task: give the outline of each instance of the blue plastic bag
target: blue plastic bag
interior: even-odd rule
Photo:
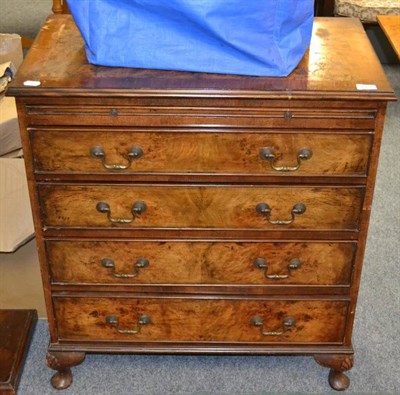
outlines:
[[[89,62],[97,65],[172,70],[264,76],[287,76],[299,63],[309,45],[313,22],[314,0],[68,0],[68,5],[85,42],[87,58]]]

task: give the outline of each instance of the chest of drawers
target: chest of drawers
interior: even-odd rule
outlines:
[[[351,19],[316,19],[311,48],[297,69],[288,78],[260,78],[98,67],[86,64],[82,39],[70,16],[52,16],[46,23],[7,94],[16,95],[51,335],[46,363],[57,371],[51,382],[57,388],[67,388],[72,380],[70,367],[82,362],[87,352],[130,353],[304,354],[314,356],[317,362],[331,369],[329,379],[332,388],[345,389],[350,382],[343,372],[353,367],[352,331],[386,104],[395,97],[359,23]],[[357,90],[357,83],[376,85],[374,90]],[[37,87],[26,86],[27,79],[40,82]]]

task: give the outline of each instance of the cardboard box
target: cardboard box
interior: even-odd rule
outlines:
[[[17,71],[23,60],[23,54],[21,41],[21,37],[16,34],[0,34],[0,64],[8,62],[12,62]]]
[[[23,159],[9,158],[2,157],[0,160],[0,252],[13,252],[21,245],[34,236],[34,231],[24,163]],[[4,94],[0,96],[0,156],[6,154],[21,148],[21,144],[17,114],[14,97],[4,97]],[[0,34],[0,77],[2,77],[5,68],[9,67],[9,63],[12,63],[12,70],[18,69],[22,62],[23,56],[21,41],[21,36],[14,34]],[[5,65],[1,71],[1,64]]]
[[[25,170],[24,159],[6,158],[0,158],[0,252],[12,252],[34,236],[34,229]]]
[[[4,91],[0,96],[0,156],[8,154],[21,148],[19,128],[15,103],[15,99],[11,97],[4,97]],[[20,66],[23,60],[23,54],[21,41],[21,37],[16,34],[0,34],[0,78],[2,77],[6,69],[10,66],[10,61],[12,64],[11,69],[14,73]],[[3,78],[2,80],[7,86],[7,78]]]
[[[4,155],[17,150],[21,148],[21,144],[17,114],[15,102],[15,97],[5,97],[0,95],[0,156]]]

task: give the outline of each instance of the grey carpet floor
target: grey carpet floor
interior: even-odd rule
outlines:
[[[400,394],[400,313],[399,309],[400,303],[400,212],[399,207],[400,185],[400,102],[389,104],[380,161],[371,222],[353,338],[356,364],[349,374],[351,386],[345,393],[352,394]],[[336,393],[330,389],[327,380],[328,370],[316,364],[311,357],[247,357],[217,356],[146,356],[124,355],[88,355],[83,364],[73,369],[74,381],[71,387],[62,393],[66,395],[77,394],[237,394],[290,393]],[[43,395],[61,393],[52,389],[49,383],[52,373],[45,365],[44,361],[48,340],[47,321],[40,321],[35,332],[20,384],[20,395]],[[387,74],[400,99],[400,66],[385,66]]]

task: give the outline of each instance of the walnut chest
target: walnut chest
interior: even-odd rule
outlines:
[[[87,352],[120,353],[304,354],[314,356],[317,362],[331,369],[329,379],[332,388],[345,389],[350,382],[343,372],[353,367],[352,331],[386,106],[395,96],[359,22],[353,19],[316,19],[311,47],[297,69],[287,78],[252,77],[98,67],[87,63],[82,39],[70,15],[49,17],[7,94],[16,95],[51,336],[46,363],[57,371],[51,382],[57,388],[65,388],[72,382],[70,367],[82,362]]]

